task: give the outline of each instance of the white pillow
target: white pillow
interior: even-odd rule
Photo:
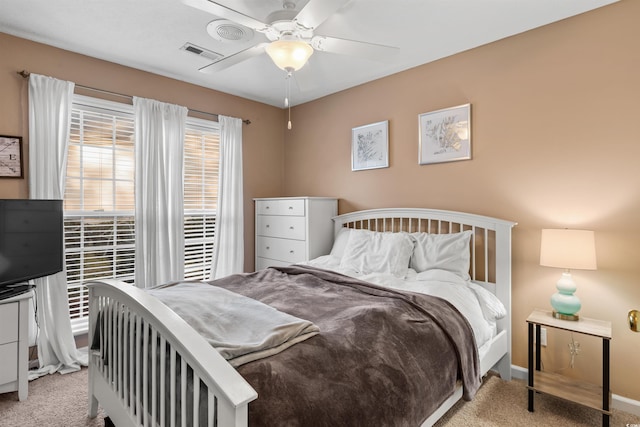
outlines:
[[[470,279],[469,273],[470,263],[470,248],[469,244],[472,233],[471,229],[463,232],[446,234],[416,233],[410,234],[416,243],[411,259],[410,267],[414,269],[419,273],[431,269],[441,269],[453,272],[466,280]]]
[[[339,231],[334,241],[330,254],[336,257],[341,259],[344,253],[345,248],[348,241],[349,236],[352,229],[346,227],[342,227]]]
[[[406,275],[409,267],[409,261],[413,250],[414,242],[406,232],[392,233],[353,229],[350,233],[340,265],[344,269],[351,269],[363,274],[376,273],[391,274],[402,279]]]
[[[497,296],[481,286],[473,282],[469,282],[469,286],[471,287],[480,303],[485,319],[489,321],[493,321],[505,317],[507,313],[506,308],[503,303],[499,300]]]

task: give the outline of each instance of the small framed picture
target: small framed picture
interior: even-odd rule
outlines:
[[[351,154],[352,160],[352,171],[356,171],[389,167],[388,127],[388,120],[379,122],[358,127],[352,129],[352,150]]]
[[[0,135],[0,178],[23,178],[22,141],[22,137]]]
[[[470,104],[458,106],[425,113],[419,115],[419,163],[420,165],[471,159],[471,123]]]

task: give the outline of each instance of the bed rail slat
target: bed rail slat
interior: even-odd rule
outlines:
[[[484,279],[485,283],[489,283],[489,246],[488,241],[489,243],[489,230],[485,229],[484,230],[484,265],[485,277]]]
[[[125,404],[129,401],[129,387],[127,387],[127,376],[130,371],[131,349],[131,343],[128,336],[127,331],[127,327],[129,320],[129,308],[125,306],[122,316],[123,327],[122,348],[122,379],[119,384],[122,384],[122,392],[120,396]]]
[[[149,408],[149,395],[147,386],[149,383],[149,341],[147,338],[149,335],[149,325],[145,322],[143,326],[142,339],[142,360],[141,364],[142,376],[142,381],[141,385],[142,391],[142,408]],[[145,410],[143,412],[143,426],[149,426],[149,412]]]
[[[193,375],[193,406],[192,411],[193,411],[192,415],[193,423],[192,422],[193,427],[199,427],[200,421],[199,417],[200,401],[200,379],[195,372]]]
[[[129,315],[129,311],[127,307],[121,304],[121,311],[119,315],[119,347],[118,351],[119,357],[119,383],[120,391],[119,396],[122,402],[126,402],[127,396],[126,397],[127,387],[127,370],[128,364],[127,360],[128,356],[127,325]]]
[[[123,321],[123,312],[126,309],[119,304],[118,310],[117,323],[117,378],[117,393],[119,398],[122,399],[125,387],[123,387],[123,335],[122,331]]]
[[[107,329],[105,334],[107,346],[106,351],[106,359],[111,361],[112,353],[112,347],[113,345],[111,337],[112,337],[112,322],[111,324],[112,316],[112,307],[113,303],[109,299],[106,309],[106,325]],[[108,363],[106,366],[106,375],[110,385],[111,383],[112,377],[113,363]]]
[[[151,356],[151,377],[150,381],[151,403],[151,425],[156,426],[157,421],[156,417],[158,408],[157,407],[157,386],[158,388],[157,379],[157,355],[159,351],[157,344],[157,332],[155,328],[151,327],[151,337],[149,353]]]
[[[167,343],[165,337],[161,336],[160,339],[160,374],[159,395],[162,397],[166,396],[166,351]],[[160,402],[160,418],[159,422],[161,427],[166,427],[166,413],[165,415],[166,408],[165,399],[161,397]]]
[[[476,280],[477,275],[476,260],[476,227],[472,225],[471,230],[472,231],[471,238],[471,276],[472,280]]]
[[[128,389],[129,397],[129,404],[128,402],[129,413],[131,417],[135,417],[135,392],[134,394],[135,386],[135,374],[136,370],[135,343],[134,339],[135,333],[136,315],[132,314],[129,319],[129,345],[128,349],[129,351],[128,362],[130,370],[129,373],[129,385]]]
[[[171,427],[175,427],[176,409],[176,353],[175,349],[171,346],[170,353],[171,353],[170,360],[170,399],[169,401],[171,406],[170,411],[170,423]]]
[[[180,371],[181,387],[180,391],[181,393],[181,426],[187,426],[187,371],[186,362],[181,358],[181,367]]]
[[[141,361],[140,357],[135,357],[135,367],[136,365],[135,374],[135,413],[138,426],[142,421],[142,412],[141,408],[142,404],[141,383]],[[136,316],[135,323],[135,337],[139,337],[142,332],[141,318],[138,316]],[[141,344],[139,339],[135,339],[136,355],[141,355]]]
[[[105,367],[104,366],[104,361],[106,349],[105,336],[105,320],[104,317],[98,325],[99,330],[98,330],[100,346],[99,352],[100,354],[98,365],[101,372],[104,372]],[[102,311],[104,308],[104,304],[105,298],[98,298],[98,310]]]
[[[213,393],[209,391],[208,394],[207,400],[208,406],[207,405],[208,410],[207,417],[207,426],[210,427],[215,427],[214,420],[215,422],[215,400],[214,395]]]

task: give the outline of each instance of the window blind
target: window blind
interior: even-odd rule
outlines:
[[[217,123],[188,118],[184,146],[184,180],[185,256],[185,278],[205,280],[211,276],[211,267],[216,220],[220,147],[219,140],[219,129]]]

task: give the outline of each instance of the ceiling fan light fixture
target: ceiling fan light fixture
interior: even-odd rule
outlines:
[[[285,37],[271,43],[266,48],[267,53],[275,64],[277,66],[281,69],[289,72],[298,70],[304,66],[314,51],[312,47],[307,43],[299,39],[293,38],[286,38]]]

